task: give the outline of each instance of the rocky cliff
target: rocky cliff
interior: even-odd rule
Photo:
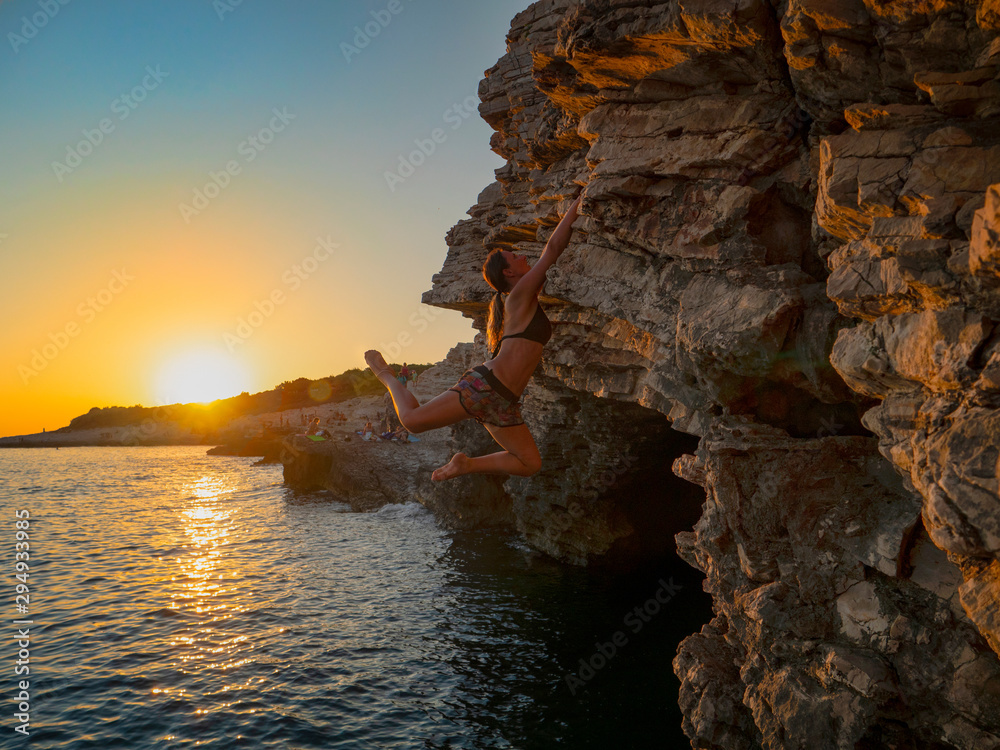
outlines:
[[[696,490],[702,518],[675,541],[684,559],[704,572],[716,617],[683,643],[675,661],[687,734],[699,748],[1000,748],[1000,503],[997,474],[1000,423],[1000,3],[938,0],[675,0],[671,2],[541,0],[513,19],[506,53],[480,84],[481,114],[495,131],[491,145],[507,162],[448,238],[449,252],[424,301],[464,312],[481,328],[488,295],[478,269],[492,247],[537,253],[580,185],[585,196],[573,243],[551,273],[542,299],[556,331],[525,401],[526,416],[542,447],[546,467],[537,476],[506,483],[515,522],[530,543],[573,562],[671,543],[668,517],[691,506],[678,476]]]

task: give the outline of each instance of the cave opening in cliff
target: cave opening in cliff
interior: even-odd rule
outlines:
[[[621,466],[616,480],[598,500],[617,515],[629,533],[619,537],[601,557],[591,559],[591,571],[612,574],[624,589],[631,591],[643,587],[652,590],[653,584],[675,587],[679,592],[677,602],[667,606],[669,624],[662,635],[674,644],[697,632],[713,618],[712,599],[704,590],[705,574],[678,556],[675,537],[678,533],[691,530],[701,517],[706,496],[704,488],[678,477],[671,469],[675,460],[696,450],[700,441],[697,437],[674,430],[662,413],[629,404],[618,427],[633,437],[629,441],[624,438],[621,445],[627,452],[627,466]]]
[[[693,453],[698,444],[698,438],[673,430],[661,414],[650,411],[644,420],[645,435],[630,446],[630,466],[610,491],[607,500],[614,504],[632,531],[630,535],[620,538],[604,557],[603,563],[612,566],[640,565],[676,557],[675,535],[682,531],[690,530],[700,517],[705,496],[703,489],[676,476],[671,469],[674,460],[685,454]]]
[[[544,469],[529,479],[508,481],[507,486],[513,500],[513,511],[520,532],[535,546],[562,560],[597,567],[634,570],[664,563],[689,567],[676,556],[675,534],[691,529],[701,514],[705,490],[676,476],[671,468],[675,460],[696,450],[699,438],[674,430],[664,413],[635,404],[575,391],[553,379],[544,378],[544,388],[534,392],[525,410],[540,417],[536,428]]]

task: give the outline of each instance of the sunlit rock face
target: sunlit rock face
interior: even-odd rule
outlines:
[[[481,114],[495,131],[490,145],[507,163],[448,237],[449,253],[424,301],[465,312],[482,329],[488,293],[479,271],[486,252],[498,246],[536,254],[581,185],[585,196],[573,243],[550,274],[542,299],[555,333],[525,401],[527,418],[547,457],[542,473],[507,483],[516,524],[534,544],[565,560],[586,561],[624,543],[634,531],[606,487],[595,495],[592,466],[656,433],[661,476],[674,473],[705,489],[702,518],[676,541],[683,557],[705,573],[717,616],[682,645],[674,665],[683,683],[680,699],[693,746],[708,748],[1000,747],[1000,486],[1000,329],[1000,6],[994,1],[757,0],[652,2],[542,0],[513,19],[506,53],[480,84]],[[663,434],[657,415],[674,430],[701,438],[694,452]],[[568,528],[565,509],[586,496],[586,519]]]

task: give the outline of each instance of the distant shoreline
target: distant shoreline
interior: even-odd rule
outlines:
[[[216,447],[221,444],[217,442],[173,442],[151,443],[92,443],[70,442],[52,442],[46,443],[0,444],[0,449],[33,449],[56,448],[97,447],[119,448],[124,447],[145,447],[190,446]]]
[[[68,426],[52,431],[0,438],[0,448],[157,447],[181,445],[205,446],[211,455],[235,455],[276,459],[283,439],[289,435],[304,434],[313,420],[319,417],[322,427],[336,440],[352,439],[369,422],[378,424],[385,413],[392,410],[392,402],[386,400],[385,387],[378,383],[378,393],[362,395],[340,401],[329,401],[259,413],[247,414],[209,424],[197,424],[186,418],[182,420],[170,419],[168,413],[142,409],[136,414],[142,420],[128,425],[75,428]],[[421,400],[429,400],[453,384],[473,351],[470,344],[461,344],[449,352],[455,361],[447,359],[423,369],[418,382],[409,387]],[[353,373],[349,372],[337,377],[349,383]]]
[[[220,441],[213,440],[207,441],[200,439],[166,439],[132,440],[116,438],[106,439],[97,439],[68,436],[51,433],[53,437],[49,439],[47,433],[45,438],[41,439],[34,435],[0,438],[0,449],[18,449],[88,447],[157,447],[177,445],[189,445],[214,446],[219,445]]]

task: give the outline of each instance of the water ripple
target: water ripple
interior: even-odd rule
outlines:
[[[639,594],[615,582],[544,561],[495,536],[451,536],[417,503],[387,507],[368,515],[354,513],[326,493],[296,494],[281,485],[281,467],[251,467],[253,459],[205,456],[202,447],[0,451],[0,497],[9,518],[13,506],[31,511],[32,663],[32,745],[60,750],[83,748],[476,748],[624,747],[623,732],[636,739],[633,746],[662,745],[680,734],[670,663],[678,638],[656,638],[654,623],[644,646],[635,646],[581,697],[569,695],[562,680],[579,658],[589,656],[595,639],[610,636]],[[633,664],[655,664],[658,676],[647,684],[634,680]],[[656,707],[639,717],[633,704]],[[668,618],[661,618],[659,632],[668,632]]]

